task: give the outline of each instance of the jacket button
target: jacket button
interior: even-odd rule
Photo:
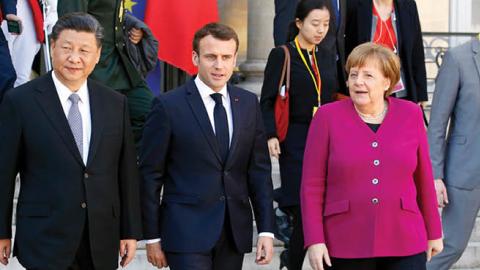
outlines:
[[[229,171],[225,171],[224,174],[226,176],[228,176],[229,175]]]
[[[85,209],[87,206],[88,205],[84,202],[82,203],[81,204],[81,208]]]
[[[379,202],[378,198],[373,198],[372,201],[373,204],[378,204]]]
[[[377,148],[378,146],[378,142],[374,141],[374,143],[373,141],[371,145],[373,148]]]
[[[372,180],[372,184],[377,185],[379,182],[380,181],[376,178],[375,178],[373,179]]]
[[[378,160],[374,160],[373,164],[376,166],[378,166],[380,163],[380,161]]]
[[[224,201],[225,200],[225,196],[221,196],[219,199],[221,200],[219,201]]]
[[[88,173],[84,173],[84,178],[87,179],[89,178],[89,174]]]

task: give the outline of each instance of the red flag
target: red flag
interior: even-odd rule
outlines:
[[[218,15],[217,0],[149,0],[147,4],[145,12],[145,21],[149,26],[159,42],[159,48],[158,55],[159,59],[183,70],[192,75],[197,73],[197,69],[192,62],[192,44],[194,33],[205,24],[218,21]]]

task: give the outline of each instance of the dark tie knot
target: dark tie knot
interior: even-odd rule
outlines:
[[[217,104],[222,105],[222,94],[218,93],[215,93],[210,95],[215,102]]]
[[[78,103],[80,99],[81,98],[77,95],[79,94],[74,94],[76,93],[72,94],[69,96],[69,100],[73,103],[71,104],[78,104]]]

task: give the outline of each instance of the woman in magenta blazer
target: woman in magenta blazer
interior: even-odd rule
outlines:
[[[301,193],[301,204],[305,242],[313,270],[323,269],[323,264],[332,265],[334,270],[355,269],[410,270],[425,269],[425,262],[443,249],[442,234],[424,124],[420,107],[412,102],[388,97],[400,75],[400,66],[398,57],[388,49],[372,43],[365,43],[354,49],[347,60],[348,85],[351,98],[323,106],[316,113],[309,130],[304,159]]]

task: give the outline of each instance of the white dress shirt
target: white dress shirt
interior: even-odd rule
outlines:
[[[231,106],[230,99],[227,89],[226,85],[218,92],[214,91],[209,87],[197,76],[194,81],[204,104],[206,110],[209,117],[210,122],[215,134],[214,110],[215,104],[216,104],[214,100],[210,95],[217,93],[220,93],[222,96],[222,103],[225,109],[227,116],[228,125],[229,133],[229,143],[231,143],[233,132],[233,122]]]
[[[233,120],[230,99],[227,89],[226,85],[218,92],[214,91],[208,86],[197,76],[194,80],[196,86],[198,90],[203,102],[209,118],[210,122],[214,132],[215,132],[214,111],[215,103],[214,99],[209,95],[213,94],[218,93],[222,94],[222,102],[226,112],[227,116],[228,125],[229,131],[229,143],[231,144],[232,137],[233,133]],[[274,234],[269,232],[261,232],[258,236],[265,236],[269,237],[274,238]],[[145,240],[145,244],[152,244],[160,241],[160,237],[156,239]]]
[[[72,104],[69,98],[71,94],[76,93],[80,98],[78,105],[79,110],[82,118],[83,142],[83,156],[82,158],[85,165],[86,165],[88,159],[89,149],[91,134],[91,116],[90,109],[89,94],[87,86],[87,81],[75,92],[72,91],[59,80],[56,76],[54,70],[52,73],[52,78],[56,88],[56,91],[60,100],[66,118],[68,117],[68,113]]]

